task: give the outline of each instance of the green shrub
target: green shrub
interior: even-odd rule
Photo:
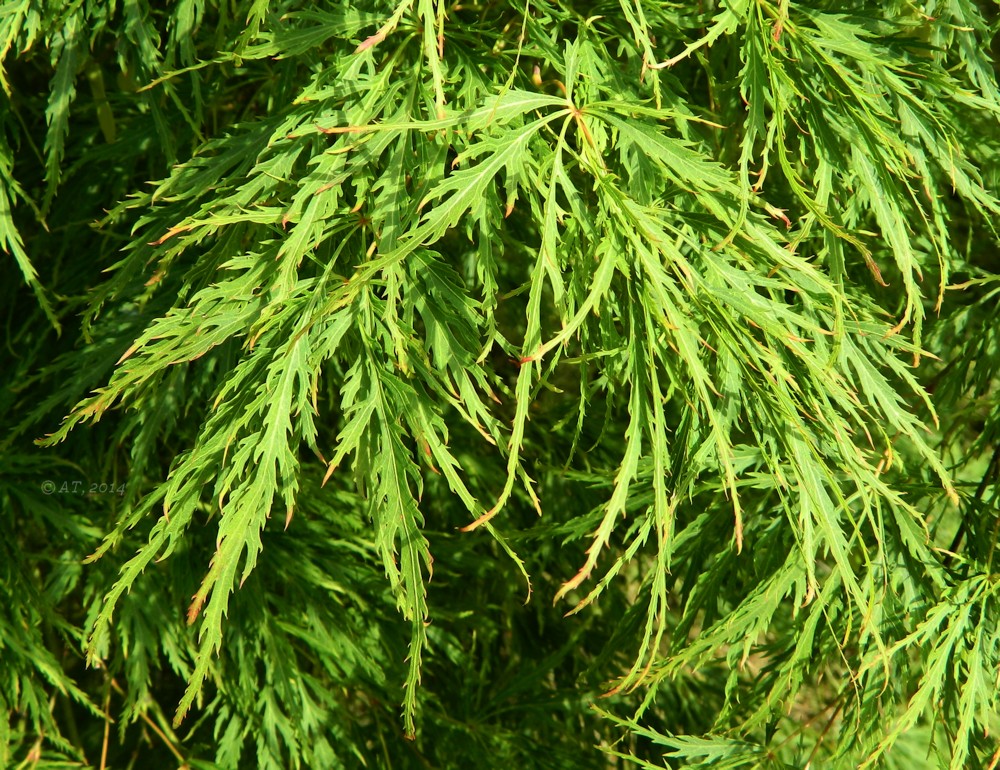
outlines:
[[[1000,95],[989,50],[998,23],[996,5],[962,0],[891,2],[471,0],[381,2],[6,0],[0,9],[0,244],[7,257],[0,492],[0,767],[240,768],[997,767],[998,759],[1000,382],[999,245]]]

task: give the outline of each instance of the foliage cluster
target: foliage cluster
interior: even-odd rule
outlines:
[[[677,0],[360,0],[320,3],[297,0],[6,0],[0,7],[0,241],[10,278],[0,288],[7,314],[0,411],[0,767],[469,767],[568,768],[991,767],[998,766],[1000,381],[999,259],[1000,97],[991,50],[998,9],[972,0]]]

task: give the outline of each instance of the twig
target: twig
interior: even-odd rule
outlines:
[[[168,749],[175,757],[181,765],[187,766],[186,760],[178,748],[165,733],[144,711],[140,711],[139,716],[154,733],[161,739]],[[124,696],[124,691],[115,679],[111,679],[111,685],[117,693]]]

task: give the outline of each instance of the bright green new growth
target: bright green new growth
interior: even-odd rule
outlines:
[[[997,240],[1000,93],[989,51],[997,8],[971,2],[812,3],[469,2],[81,2],[64,7],[20,0],[0,8],[0,245],[20,270],[24,286],[10,286],[3,467],[0,638],[0,766],[170,764],[198,767],[463,767],[490,755],[500,767],[995,767],[1000,639],[997,570],[1000,383]],[[67,477],[109,483],[122,494],[60,492]]]

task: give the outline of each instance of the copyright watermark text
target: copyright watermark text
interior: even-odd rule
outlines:
[[[123,496],[125,492],[125,484],[89,482],[81,480],[46,480],[41,483],[40,488],[43,494],[48,495],[114,495]]]

